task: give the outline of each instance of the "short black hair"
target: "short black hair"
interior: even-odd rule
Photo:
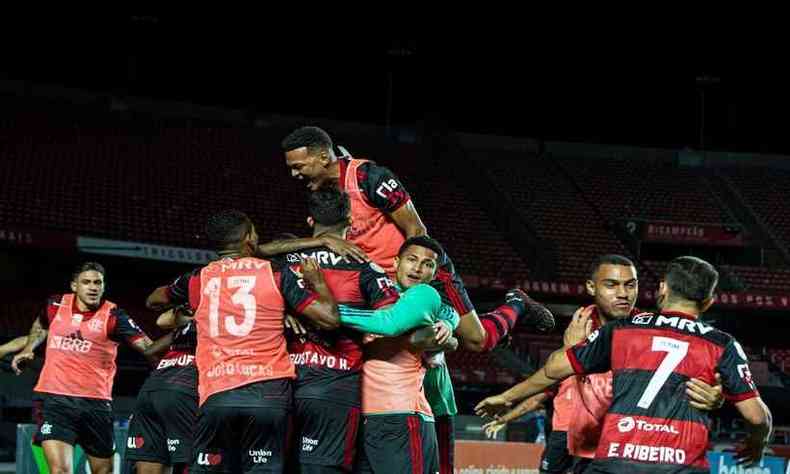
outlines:
[[[246,234],[250,231],[252,224],[248,216],[243,212],[233,209],[227,209],[214,214],[208,218],[205,228],[206,238],[216,246],[221,247],[242,241]]]
[[[80,264],[75,267],[72,272],[72,281],[76,281],[81,273],[88,271],[95,271],[105,276],[105,268],[98,262],[89,261]]]
[[[434,251],[437,255],[437,261],[439,265],[444,261],[445,251],[438,241],[428,236],[415,236],[407,239],[401,246],[398,252],[399,257],[412,245],[420,246]]]
[[[348,223],[350,211],[350,202],[348,194],[339,190],[336,186],[326,186],[308,194],[308,210],[309,214],[317,224],[324,226],[334,226],[343,223]]]
[[[685,299],[699,304],[712,297],[718,281],[719,275],[716,269],[708,262],[699,258],[691,256],[681,256],[671,261],[668,265],[664,280],[673,294]]]
[[[319,127],[313,126],[305,126],[297,129],[290,133],[282,140],[281,145],[283,151],[288,152],[303,147],[307,147],[309,152],[314,152],[322,149],[331,150],[333,146],[332,140],[328,133]]]
[[[596,273],[602,265],[610,264],[608,265],[630,266],[635,268],[633,261],[624,256],[616,254],[605,254],[597,257],[590,266],[589,273],[589,279],[593,280]]]

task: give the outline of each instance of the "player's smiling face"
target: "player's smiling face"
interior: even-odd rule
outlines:
[[[76,294],[78,299],[82,301],[83,304],[89,308],[97,308],[103,296],[104,288],[104,278],[102,274],[94,270],[88,270],[80,273],[75,280],[71,282],[71,289]]]
[[[409,288],[420,283],[428,283],[434,278],[438,265],[438,256],[435,251],[418,245],[411,245],[398,257],[395,258],[397,280],[400,286],[404,288]]]
[[[310,191],[316,191],[327,180],[329,173],[327,167],[332,161],[324,152],[310,152],[307,147],[302,147],[286,152],[286,165],[290,170],[292,177],[301,180]]]
[[[617,319],[629,316],[634,308],[638,293],[638,282],[635,267],[625,265],[603,264],[597,270],[592,280],[588,280],[587,285],[588,292],[594,299],[596,305],[607,319]]]

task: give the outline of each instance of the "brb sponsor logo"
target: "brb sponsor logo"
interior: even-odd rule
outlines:
[[[143,437],[139,436],[135,437],[128,437],[127,440],[127,448],[132,449],[138,449],[143,447],[144,445],[144,441]]]
[[[62,336],[54,335],[50,337],[49,348],[62,351],[84,353],[89,352],[92,346],[92,342],[73,335],[67,336]]]
[[[222,455],[218,453],[198,453],[197,464],[203,466],[215,466],[219,465],[222,461]]]
[[[272,457],[272,451],[260,449],[256,450],[249,450],[248,454],[252,459],[253,464],[264,464],[268,463],[269,458]]]
[[[52,431],[53,425],[47,422],[44,422],[41,427],[40,430],[41,434],[46,435],[50,435]]]
[[[675,427],[671,425],[650,423],[643,420],[636,420],[631,417],[625,417],[620,420],[617,425],[618,430],[622,433],[630,432],[635,429],[646,432],[657,432],[675,434],[680,434]]]

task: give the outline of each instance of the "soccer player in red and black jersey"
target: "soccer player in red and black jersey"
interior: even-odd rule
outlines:
[[[163,474],[166,466],[174,466],[173,472],[182,472],[176,466],[186,466],[191,460],[193,439],[198,407],[197,372],[194,359],[197,342],[197,333],[193,322],[189,321],[184,325],[176,328],[156,341],[148,348],[147,353],[156,356],[161,356],[153,371],[141,388],[130,421],[125,454],[126,460],[135,463],[137,474]],[[159,317],[158,324],[164,319],[176,320],[175,312],[181,312],[182,308],[176,308]]]
[[[51,473],[70,473],[74,444],[80,444],[86,453],[92,472],[107,473],[112,472],[113,439],[112,386],[116,370],[117,345],[125,343],[143,355],[152,342],[124,311],[113,303],[103,298],[105,286],[105,270],[99,263],[88,262],[77,267],[72,276],[71,293],[49,297],[44,309],[34,322],[25,348],[14,357],[12,364],[14,370],[20,373],[20,364],[33,359],[35,348],[47,339],[45,363],[34,391],[43,396],[43,419],[36,434],[36,441],[41,443]]]
[[[331,137],[319,127],[307,126],[295,130],[281,141],[287,164],[293,177],[305,182],[308,191],[314,191],[327,184],[334,184],[349,194],[351,203],[352,228],[346,239],[360,248],[349,246],[338,250],[345,255],[362,259],[368,257],[384,269],[392,278],[395,267],[394,260],[406,239],[427,234],[427,230],[403,184],[391,171],[372,162],[347,156],[338,158],[335,154]],[[525,310],[516,312],[507,304],[479,317],[450,258],[445,254],[432,284],[439,292],[444,302],[454,307],[462,318],[456,331],[465,349],[476,352],[489,351],[508,335],[520,317],[542,332],[551,330],[554,325],[553,316],[545,307],[535,302],[521,290],[516,289],[509,291],[506,300]],[[265,256],[297,250],[307,244],[303,238],[298,241],[281,240],[261,246],[260,250]],[[337,244],[335,239],[329,243]]]
[[[551,432],[547,435],[545,448],[541,457],[540,473],[548,474],[572,472],[576,473],[583,472],[594,457],[606,412],[612,401],[612,372],[571,377],[543,393],[532,396],[496,420],[483,427],[488,431],[496,431],[506,423],[540,407],[549,398],[553,398],[553,415],[551,419]],[[642,313],[635,306],[638,294],[637,270],[631,260],[621,255],[608,254],[600,256],[592,263],[585,287],[594,304],[577,310],[565,335],[571,346],[606,323]],[[718,409],[724,401],[720,385],[712,387],[699,380],[693,379],[689,384],[690,403],[697,408],[710,411]]]
[[[210,216],[206,228],[206,236],[215,243],[220,259],[183,276],[168,287],[157,288],[148,298],[148,308],[163,309],[170,305],[188,303],[193,312],[197,331],[196,361],[198,372],[199,410],[190,472],[282,472],[286,463],[287,441],[290,434],[290,416],[295,368],[287,351],[284,327],[286,305],[322,329],[336,329],[339,319],[336,303],[315,260],[308,259],[300,263],[286,266],[252,257],[258,244],[258,236],[254,225],[243,212],[228,210]]]
[[[294,386],[296,434],[295,440],[300,472],[304,474],[351,472],[355,455],[357,434],[361,420],[361,372],[363,361],[362,334],[349,328],[340,328],[328,331],[315,328],[308,322],[305,326],[306,333],[290,336],[288,350],[297,370],[297,378]],[[283,255],[274,260],[284,260],[283,264],[312,258],[318,261],[327,284],[338,303],[366,309],[377,309],[394,303],[400,297],[394,286],[382,269],[374,263],[361,263],[338,255],[328,248],[321,246]],[[313,229],[313,237],[330,234],[342,239],[350,227],[350,203],[347,195],[334,187],[325,187],[310,194],[308,198],[309,223]]]
[[[712,305],[718,274],[710,264],[698,258],[685,256],[673,259],[658,289],[658,313],[643,313],[607,324],[575,346],[553,352],[545,366],[525,381],[499,395],[485,399],[475,408],[479,415],[496,415],[513,403],[541,391],[560,380],[574,374],[613,372],[613,401],[607,412],[594,461],[585,472],[704,473],[709,469],[706,457],[710,421],[708,413],[693,407],[686,395],[686,383],[693,377],[712,384],[717,370],[721,375],[725,397],[734,403],[746,422],[749,433],[737,455],[741,463],[756,463],[761,459],[771,431],[771,413],[760,398],[752,379],[747,357],[739,343],[731,336],[699,321],[698,317]]]

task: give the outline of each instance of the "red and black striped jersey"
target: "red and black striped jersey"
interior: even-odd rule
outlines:
[[[621,320],[610,322],[591,334],[585,341],[566,351],[576,374],[613,371],[613,400],[604,420],[603,429],[596,454],[595,468],[596,472],[708,472],[706,457],[710,420],[707,412],[692,407],[685,392],[685,382],[694,377],[714,386],[716,372],[720,373],[726,398],[735,402],[759,396],[751,376],[746,355],[740,345],[732,336],[698,320],[694,316],[677,312],[643,313]]]
[[[307,334],[301,337],[290,334],[288,350],[297,369],[297,377],[294,394],[295,398],[311,398],[329,400],[359,406],[360,398],[360,372],[363,360],[361,334],[349,328],[342,327],[331,331],[317,329],[306,322]],[[355,307],[376,309],[396,302],[399,294],[383,270],[374,263],[359,263],[338,255],[325,247],[316,247],[286,254],[276,258],[286,264],[296,264],[306,258],[314,258],[320,266],[328,287],[338,303]]]
[[[166,354],[160,359],[155,368],[140,390],[141,392],[148,391],[171,390],[192,394],[197,398],[197,371],[195,363],[195,355],[197,344],[197,332],[194,322],[190,322],[173,330],[173,340]]]

